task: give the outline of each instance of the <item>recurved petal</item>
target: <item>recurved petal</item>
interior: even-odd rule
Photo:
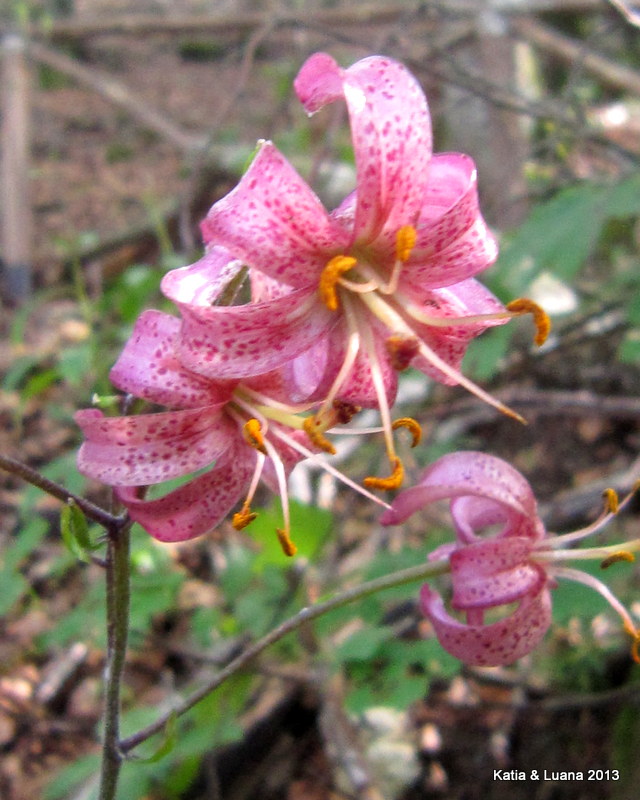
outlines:
[[[347,69],[342,69],[330,55],[317,52],[305,62],[294,82],[297,95],[308,113],[313,113],[325,105],[344,97],[349,112],[357,171],[357,204],[353,237],[360,243],[369,242],[386,231],[396,232],[401,226],[416,223],[426,186],[428,165],[432,151],[431,121],[426,99],[420,85],[402,64],[383,56],[373,56],[360,60]]]
[[[434,154],[429,166],[429,176],[417,225],[418,238],[409,260],[403,269],[403,278],[410,284],[431,288],[447,286],[473,276],[493,263],[497,259],[498,249],[496,239],[487,226],[480,212],[477,188],[477,175],[474,162],[468,156],[457,153]]]
[[[316,288],[292,291],[288,294],[267,301],[239,306],[204,306],[178,302],[183,319],[178,347],[179,359],[188,369],[210,378],[219,379],[240,379],[262,374],[277,369],[304,351],[333,324],[332,314],[318,299]]]
[[[480,608],[484,609],[509,604],[529,594],[537,594],[547,578],[543,568],[529,561],[532,545],[530,540],[522,537],[512,537],[504,539],[493,539],[479,540],[458,549],[451,554],[450,560],[453,589],[452,607],[457,610]]]
[[[468,496],[487,498],[505,507],[505,516],[516,514],[531,521],[530,530],[532,539],[543,538],[544,530],[538,516],[535,497],[529,484],[521,474],[505,461],[494,456],[476,451],[458,451],[441,457],[424,471],[417,485],[400,492],[393,502],[391,509],[385,511],[381,518],[382,524],[400,524],[412,514],[436,500]]]
[[[542,640],[551,623],[551,599],[549,589],[545,586],[536,595],[526,595],[515,610],[509,616],[490,624],[465,624],[449,615],[439,594],[427,585],[423,585],[420,594],[420,605],[423,612],[431,621],[438,639],[445,650],[466,664],[473,666],[501,666],[510,664],[532,651]]]
[[[239,437],[238,427],[222,414],[223,403],[209,407],[136,416],[106,417],[97,408],[78,411],[74,417],[86,437],[77,456],[78,468],[82,473],[111,486],[125,485],[138,486],[158,483],[187,474],[210,464],[225,453]]]
[[[271,142],[262,142],[251,165],[238,184],[230,193],[213,205],[202,224],[202,233],[207,246],[222,245],[249,266],[295,288],[316,286],[321,272],[330,257],[344,249],[348,242],[348,236],[341,226],[332,220],[313,191]]]
[[[185,368],[176,358],[176,342],[181,323],[179,319],[159,311],[149,310],[143,312],[137,320],[132,334],[110,373],[111,382],[119,389],[154,403],[172,408],[197,408],[223,403],[229,398],[233,390],[233,384],[213,382]]]
[[[117,491],[118,498],[127,508],[132,519],[137,522],[154,538],[163,542],[179,542],[191,539],[211,531],[220,523],[243,496],[249,484],[255,459],[255,451],[245,448],[232,458],[226,459],[224,464],[215,467],[181,487],[158,499],[150,500],[139,499],[135,487],[120,487]]]
[[[203,257],[193,264],[169,271],[162,279],[161,288],[164,294],[175,303],[187,303],[204,306],[210,305],[219,300],[228,286],[243,268],[243,263],[228,252],[225,248],[212,246],[205,253]]]

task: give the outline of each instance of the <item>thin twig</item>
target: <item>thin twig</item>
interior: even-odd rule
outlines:
[[[588,49],[583,42],[575,41],[553,29],[533,19],[519,19],[512,22],[511,27],[514,32],[531,44],[540,48],[570,63],[578,62],[584,69],[590,72],[603,82],[615,88],[630,92],[636,95],[640,95],[640,76],[637,70],[626,67]]]
[[[163,715],[153,723],[120,742],[120,751],[127,753],[152,736],[162,731],[169,719],[182,716],[221,685],[229,678],[245,667],[268,647],[312,620],[343,606],[383,590],[442,574],[449,569],[448,559],[423,564],[393,573],[346,590],[325,601],[308,606],[272,630],[262,638],[249,647],[204,685],[170,712]]]
[[[204,137],[184,131],[164,114],[133,93],[121,83],[110,76],[88,67],[69,57],[39,42],[31,41],[28,45],[28,53],[33,59],[58,71],[95,91],[105,99],[124,110],[143,125],[171,142],[181,150],[188,153],[200,149],[204,144]]]
[[[65,503],[73,502],[81,509],[85,516],[109,530],[122,528],[128,521],[127,515],[114,515],[93,503],[71,492],[59,484],[47,478],[36,470],[17,460],[0,454],[0,469],[16,476],[36,487],[53,497]]]

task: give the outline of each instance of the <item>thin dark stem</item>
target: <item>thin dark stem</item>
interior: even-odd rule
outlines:
[[[57,483],[47,478],[36,470],[17,460],[0,454],[0,469],[18,477],[65,503],[72,501],[82,510],[86,517],[99,524],[108,530],[122,527],[126,521],[126,517],[113,515],[104,509],[85,499],[76,495]]]
[[[128,523],[108,531],[106,568],[107,630],[107,659],[105,681],[105,698],[104,733],[99,800],[114,800],[120,771],[124,757],[119,744],[120,702],[122,675],[125,663],[129,623],[130,589],[130,528],[132,524]]]
[[[242,669],[268,647],[307,623],[329,612],[374,593],[387,589],[438,575],[449,570],[449,563],[448,559],[426,563],[405,569],[348,589],[326,600],[304,608],[295,615],[278,626],[245,650],[209,681],[178,706],[148,726],[120,742],[120,751],[125,754],[154,735],[162,731],[168,720],[183,715],[233,675]]]

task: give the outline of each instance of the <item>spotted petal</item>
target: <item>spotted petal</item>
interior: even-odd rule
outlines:
[[[250,448],[242,448],[230,458],[225,459],[224,463],[196,478],[181,487],[158,499],[146,500],[139,498],[135,489],[130,487],[122,487],[117,490],[118,497],[127,508],[132,519],[140,524],[153,537],[162,542],[179,542],[191,539],[209,532],[222,522],[235,505],[242,499],[250,481],[256,456]]]
[[[408,284],[429,288],[448,286],[473,276],[493,263],[497,259],[498,249],[496,239],[488,228],[480,212],[477,188],[477,173],[473,160],[464,154],[456,153],[435,154],[429,165],[429,175],[417,225],[418,238],[409,260],[403,269],[403,278]]]
[[[354,242],[367,243],[387,232],[395,233],[402,225],[415,223],[420,209],[427,179],[427,168],[432,152],[431,122],[426,99],[419,84],[403,65],[387,57],[373,56],[360,60],[347,69],[341,69],[332,57],[324,53],[316,53],[305,62],[294,82],[294,87],[306,111],[311,114],[337,99],[345,98],[350,119],[357,171],[357,204],[353,234]]]
[[[203,237],[207,245],[222,245],[249,266],[295,288],[302,288],[317,284],[321,272],[331,254],[339,252],[348,244],[348,236],[339,224],[332,220],[312,190],[271,142],[262,142],[252,163],[238,184],[230,193],[213,205],[202,224]]]
[[[428,504],[441,499],[465,497],[477,497],[501,505],[504,510],[503,518],[509,521],[518,534],[536,540],[544,537],[544,529],[538,516],[535,497],[529,484],[523,476],[508,463],[496,457],[476,451],[460,451],[443,456],[426,469],[416,485],[401,492],[394,500],[391,508],[383,513],[380,521],[384,524],[398,524]],[[470,526],[470,519],[465,513],[465,507],[452,504],[452,513],[460,541],[467,542],[475,540],[475,535]]]
[[[490,327],[505,324],[508,320],[505,308],[489,290],[474,279],[470,278],[454,285],[438,289],[413,289],[407,293],[412,299],[409,304],[414,305],[417,310],[443,321],[450,320],[450,324],[442,326],[427,323],[413,322],[412,326],[415,333],[425,344],[454,369],[460,370],[464,356],[472,339]],[[425,357],[418,354],[411,362],[411,366],[443,384],[455,385],[454,377],[446,374]],[[457,320],[473,316],[481,316],[505,313],[505,317],[493,319],[487,318],[472,324],[468,322],[461,324]]]
[[[111,382],[121,390],[160,405],[175,408],[196,408],[221,403],[228,399],[233,389],[233,385],[212,382],[185,368],[176,357],[176,342],[180,327],[180,319],[154,310],[149,310],[142,313],[136,322],[133,332],[110,373]]]
[[[139,486],[157,483],[187,474],[210,464],[225,453],[239,437],[237,427],[221,413],[225,403],[209,406],[210,407],[135,416],[107,417],[96,408],[78,411],[74,417],[86,437],[78,453],[78,469],[83,473],[110,486],[125,485]]]
[[[460,548],[453,552],[450,557],[451,573],[454,590],[452,605],[455,610],[478,608],[485,609],[491,607],[505,605],[516,601],[528,594],[536,594],[547,580],[543,568],[529,561],[532,547],[530,540],[523,537],[511,537],[506,539],[482,539]]]
[[[425,584],[420,592],[420,603],[423,613],[430,619],[438,639],[445,650],[468,665],[477,666],[501,666],[510,664],[532,651],[540,643],[551,623],[551,601],[549,589],[544,587],[536,595],[525,595],[514,612],[499,621],[489,624],[464,624],[447,613],[440,595]]]

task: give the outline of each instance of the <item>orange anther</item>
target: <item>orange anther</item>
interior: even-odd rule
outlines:
[[[280,544],[285,555],[291,557],[295,555],[297,551],[297,547],[292,541],[290,537],[288,532],[283,529],[277,529],[276,531]]]
[[[613,564],[623,561],[628,562],[634,562],[635,558],[634,554],[628,551],[619,551],[612,554],[603,560],[600,565],[604,570]]]
[[[240,531],[249,525],[257,517],[256,513],[251,511],[249,505],[245,504],[240,511],[235,513],[232,518],[232,525],[235,530]]]
[[[411,225],[407,225],[400,228],[396,235],[396,258],[403,263],[407,261],[416,243],[417,237],[416,229]]]
[[[611,488],[606,488],[603,493],[603,497],[605,504],[605,510],[609,513],[616,514],[619,509],[619,498],[617,492]]]
[[[338,298],[336,288],[337,283],[342,275],[350,270],[358,262],[355,258],[343,255],[338,255],[331,259],[324,268],[321,274],[319,284],[319,291],[322,299],[331,312],[338,310]]]
[[[314,416],[310,416],[303,420],[303,428],[309,438],[314,445],[325,452],[334,455],[336,451],[332,443],[323,435],[328,426],[326,422]]]
[[[412,442],[411,446],[414,447],[420,443],[422,435],[422,430],[420,424],[415,419],[408,417],[403,417],[395,420],[392,424],[392,429],[395,430],[402,427],[408,429],[412,436]]]
[[[404,469],[402,463],[398,457],[392,458],[393,470],[389,477],[383,478],[374,476],[366,477],[363,482],[365,487],[383,490],[391,490],[399,488],[402,483],[404,476]]]
[[[414,357],[418,355],[420,344],[418,339],[399,335],[393,335],[386,340],[385,345],[391,360],[392,367],[398,371],[403,371],[409,367]]]
[[[261,453],[267,456],[267,451],[265,446],[260,423],[257,419],[251,417],[243,426],[243,435],[246,442]]]
[[[507,304],[506,309],[516,315],[520,315],[530,313],[533,317],[534,324],[536,328],[536,334],[533,341],[539,346],[545,342],[549,334],[551,327],[551,322],[549,317],[545,311],[535,302],[526,298],[518,298]]]

